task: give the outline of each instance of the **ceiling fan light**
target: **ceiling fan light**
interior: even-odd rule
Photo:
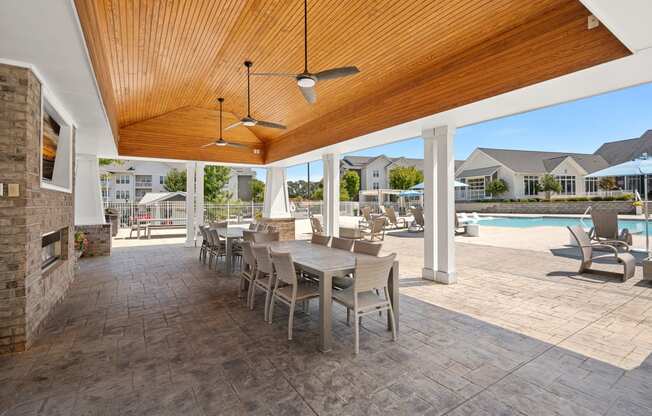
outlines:
[[[227,146],[227,142],[223,141],[224,140],[220,140],[215,143],[218,146],[224,147],[222,146]]]
[[[314,79],[310,77],[301,77],[297,78],[297,83],[299,87],[304,88],[309,88],[314,87],[316,83]]]
[[[255,126],[256,123],[255,122],[251,120],[247,120],[242,123],[244,126],[251,127]]]

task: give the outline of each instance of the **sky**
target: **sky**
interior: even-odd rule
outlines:
[[[652,84],[643,85],[517,115],[507,117],[457,129],[454,143],[456,159],[464,159],[477,147],[585,153],[592,153],[605,142],[639,137],[647,130],[652,128]],[[392,157],[404,157],[423,158],[423,144],[420,138],[407,140],[352,153],[349,155],[368,156],[376,156],[382,154]],[[306,180],[306,164],[288,168],[288,180]],[[323,170],[321,161],[311,162],[311,181],[321,180]],[[258,179],[265,180],[265,169],[256,169]]]

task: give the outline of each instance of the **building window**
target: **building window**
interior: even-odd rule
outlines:
[[[160,176],[159,179],[159,184],[162,185],[164,184],[164,176]]]
[[[116,183],[119,184],[129,184],[130,182],[130,176],[128,175],[119,175],[118,177],[117,175]]]
[[[374,170],[372,173],[373,178],[379,178],[380,174],[379,176],[379,170]]]
[[[536,196],[538,193],[538,189],[539,177],[537,176],[526,175],[525,177],[524,175],[524,195],[527,196]]]
[[[467,191],[468,198],[472,200],[485,198],[485,177],[478,177],[476,178],[468,178],[466,182],[468,186]]]
[[[561,186],[561,190],[560,195],[575,195],[576,191],[576,176],[561,175],[554,178],[559,182]]]
[[[110,196],[110,190],[107,188],[102,188],[102,195],[103,199],[108,199]]]
[[[590,178],[585,178],[585,183],[584,181],[585,187],[585,193],[590,194],[597,193],[598,191],[598,178],[594,177],[588,177]]]
[[[116,200],[126,200],[130,199],[130,192],[127,190],[116,190],[115,196],[116,194]]]
[[[135,180],[135,184],[137,188],[151,188],[152,186],[152,176],[150,175],[136,175]]]
[[[374,190],[378,190],[379,188],[379,183],[377,182],[373,182],[373,185],[372,186]]]

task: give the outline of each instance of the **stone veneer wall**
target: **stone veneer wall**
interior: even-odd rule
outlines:
[[[279,232],[279,239],[282,241],[288,241],[296,239],[295,234],[295,218],[262,218],[259,222],[269,224],[278,228]]]
[[[635,208],[630,201],[553,201],[551,202],[511,203],[491,202],[456,202],[456,212],[463,212],[502,213],[534,214],[583,214],[590,205],[595,209],[616,211],[620,214],[635,214]]]
[[[75,227],[77,232],[78,231],[84,232],[89,243],[87,249],[84,253],[84,256],[108,256],[111,254],[112,244],[112,226],[111,222],[106,224],[94,225],[79,225]]]
[[[73,194],[40,188],[40,163],[41,86],[39,81],[29,69],[0,64],[0,183],[19,183],[20,193],[18,197],[8,197],[6,192],[0,199],[0,353],[22,351],[28,348],[51,310],[61,300],[74,277],[74,225]],[[62,239],[63,258],[45,271],[41,271],[41,238],[43,234],[65,228],[68,232]]]

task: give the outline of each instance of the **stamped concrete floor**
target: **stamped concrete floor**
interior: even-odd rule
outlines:
[[[418,236],[388,235],[384,249],[399,251],[401,268],[401,334],[394,344],[378,316],[364,319],[360,355],[353,356],[352,330],[345,325],[344,310],[334,305],[336,349],[328,354],[317,353],[317,304],[312,305],[312,314],[296,314],[294,341],[286,341],[286,308],[279,306],[274,325],[263,324],[260,300],[255,311],[248,311],[237,297],[238,280],[209,270],[196,260],[197,251],[173,244],[116,248],[112,257],[83,260],[76,280],[29,352],[0,358],[0,415],[377,415],[555,415],[652,415],[652,288],[637,277],[623,284],[600,276],[575,276],[576,260],[562,255],[458,243],[458,284],[447,286],[425,282],[417,278],[422,266],[422,240]]]

